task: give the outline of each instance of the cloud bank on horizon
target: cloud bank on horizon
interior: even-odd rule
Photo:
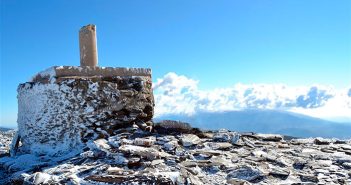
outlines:
[[[191,115],[201,111],[207,111],[211,112],[250,109],[267,109],[287,111],[304,114],[310,116],[334,121],[351,122],[351,88],[340,89],[336,89],[332,86],[315,85],[311,86],[289,86],[282,84],[244,84],[238,83],[230,87],[211,89],[213,90],[199,90],[198,85],[199,81],[189,78],[185,76],[170,72],[162,78],[157,79],[153,86],[156,106],[155,109],[155,117],[170,114],[186,114]]]

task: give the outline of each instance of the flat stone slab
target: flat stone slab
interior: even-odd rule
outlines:
[[[96,76],[103,77],[126,76],[147,76],[151,77],[151,69],[149,68],[131,68],[113,67],[109,67],[87,66],[53,66],[41,72],[40,72],[33,77],[31,81],[34,82],[41,81],[44,79],[58,78],[67,77],[92,77]]]

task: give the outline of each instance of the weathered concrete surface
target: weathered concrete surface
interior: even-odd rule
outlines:
[[[83,66],[97,66],[98,64],[97,44],[96,37],[96,26],[91,24],[84,26],[79,30],[79,40],[80,60],[80,65]]]
[[[132,68],[110,67],[103,67],[93,66],[95,67],[87,66],[82,66],[78,67],[72,66],[53,66],[41,72],[40,72],[33,77],[31,81],[34,82],[41,82],[48,81],[54,78],[76,78],[83,77],[87,78],[91,77],[100,78],[112,78],[118,76],[146,76],[151,78],[151,69],[149,68]]]
[[[101,77],[97,78],[87,77],[70,77],[58,78],[54,81],[48,81],[47,83],[37,82],[29,82],[19,85],[18,90],[18,128],[22,143],[22,149],[28,152],[35,153],[63,153],[79,147],[89,140],[97,138],[102,138],[114,135],[114,131],[118,128],[130,126],[134,123],[138,125],[150,122],[153,116],[154,104],[152,89],[152,82],[150,76],[114,76],[112,77]]]
[[[79,32],[79,36],[80,56],[80,65],[83,66],[97,66],[98,64],[97,42],[96,33],[96,26],[91,24],[82,27]]]

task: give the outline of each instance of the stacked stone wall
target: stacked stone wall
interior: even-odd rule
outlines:
[[[37,78],[33,81],[18,85],[18,122],[19,134],[22,144],[22,149],[28,152],[41,153],[63,153],[84,145],[87,141],[99,138],[108,137],[115,134],[114,131],[122,127],[128,127],[134,124],[144,124],[149,125],[153,117],[154,101],[152,91],[152,85],[151,76],[119,76],[99,77],[95,76],[91,77],[56,77],[50,80],[41,80]]]

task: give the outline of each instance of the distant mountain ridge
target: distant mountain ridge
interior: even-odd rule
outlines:
[[[8,128],[0,127],[0,131],[8,131],[13,129]]]
[[[235,131],[246,132],[250,132],[267,133],[287,135],[297,137],[319,137],[334,138],[347,139],[351,138],[351,124],[334,122],[290,112],[283,111],[269,110],[247,109],[249,110],[218,112],[200,112],[190,116],[186,115],[176,115],[174,114],[166,115],[156,118],[155,121],[166,119],[178,120],[188,122],[194,127],[198,127],[204,129],[214,130],[223,128]]]
[[[218,112],[199,112],[191,116],[183,114],[170,114],[155,118],[154,121],[159,121],[165,119],[178,120],[188,122],[194,127],[211,130],[217,130],[223,128],[234,131],[280,134],[289,136],[306,138],[307,137],[323,137],[328,138],[351,139],[351,123],[342,123],[325,120],[291,112],[271,110],[247,109],[249,110]],[[0,127],[0,131],[4,131],[13,130],[11,128]]]

